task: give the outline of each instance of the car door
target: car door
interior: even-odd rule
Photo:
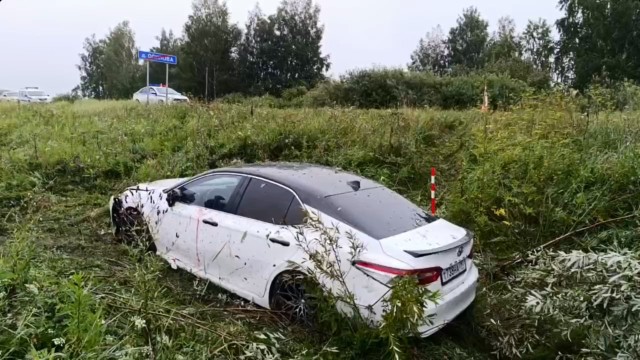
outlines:
[[[297,247],[294,225],[302,224],[304,217],[301,203],[292,191],[276,183],[251,176],[237,205],[236,216],[230,216],[226,223],[219,224],[228,242],[228,249],[223,250],[224,255],[218,271],[221,283],[226,283],[228,288],[237,291],[246,297],[254,297],[261,298],[265,296],[268,282],[274,272],[282,269],[282,265],[288,263],[300,249]]]
[[[179,186],[181,195],[176,202],[159,221],[158,227],[157,244],[158,253],[176,265],[195,273],[200,273],[204,265],[200,250],[207,254],[211,249],[201,249],[201,247],[218,246],[208,240],[203,244],[203,239],[217,239],[217,226],[212,226],[211,218],[234,209],[234,197],[244,178],[237,175],[229,175],[217,174],[204,176]]]
[[[156,90],[150,87],[148,91],[149,93],[149,102],[152,103],[157,103],[159,99],[159,98],[157,95],[157,94]]]

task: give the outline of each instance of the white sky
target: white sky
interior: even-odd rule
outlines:
[[[155,38],[163,27],[181,35],[183,25],[191,11],[191,0],[0,0],[0,88],[15,89],[27,86],[39,86],[53,94],[67,92],[80,82],[77,67],[84,39],[94,33],[101,38],[120,21],[128,19],[135,33],[138,47],[145,50],[157,44]],[[498,18],[508,15],[514,18],[520,30],[525,26],[528,19],[546,18],[552,25],[560,15],[556,0],[447,0],[315,0],[321,7],[321,20],[326,27],[322,50],[330,55],[332,64],[329,74],[335,76],[350,69],[368,67],[374,65],[405,66],[421,37],[439,23],[446,33],[465,7],[475,6],[490,23],[490,31],[494,30]],[[255,6],[256,0],[227,0],[232,18],[243,29],[248,12]],[[261,0],[260,5],[264,13],[269,14],[275,11],[280,0]]]

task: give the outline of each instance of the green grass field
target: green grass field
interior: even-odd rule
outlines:
[[[288,325],[266,310],[255,307],[184,272],[174,271],[157,259],[115,242],[110,233],[107,200],[126,186],[147,180],[193,175],[204,170],[239,161],[303,161],[341,167],[378,180],[427,208],[429,201],[429,170],[437,167],[440,216],[476,231],[476,258],[482,272],[482,284],[473,318],[460,319],[432,338],[411,341],[406,358],[485,359],[501,351],[500,333],[491,319],[501,319],[502,330],[518,329],[520,319],[509,318],[507,303],[501,301],[512,274],[521,264],[508,268],[499,266],[524,252],[560,236],[572,234],[552,245],[556,249],[605,249],[612,246],[636,249],[640,233],[637,212],[640,196],[640,122],[638,113],[581,114],[566,102],[546,98],[506,113],[483,114],[476,111],[304,109],[279,110],[241,105],[173,107],[148,107],[127,102],[92,102],[62,103],[30,107],[0,103],[0,359],[48,359],[56,357],[98,359],[193,359],[386,358],[385,349],[369,339],[337,339],[330,334]],[[544,333],[542,326],[540,337],[550,336],[524,358],[547,358],[560,352],[578,355],[588,337],[563,338]],[[574,230],[621,217],[626,217],[573,234]]]

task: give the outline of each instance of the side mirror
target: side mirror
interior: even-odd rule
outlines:
[[[178,189],[174,189],[167,193],[166,199],[169,207],[173,207],[178,200],[182,197],[182,192]]]

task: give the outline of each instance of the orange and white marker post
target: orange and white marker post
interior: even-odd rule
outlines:
[[[436,186],[435,181],[436,171],[435,167],[432,167],[431,170],[431,209],[432,215],[436,216],[436,197],[435,199]]]

